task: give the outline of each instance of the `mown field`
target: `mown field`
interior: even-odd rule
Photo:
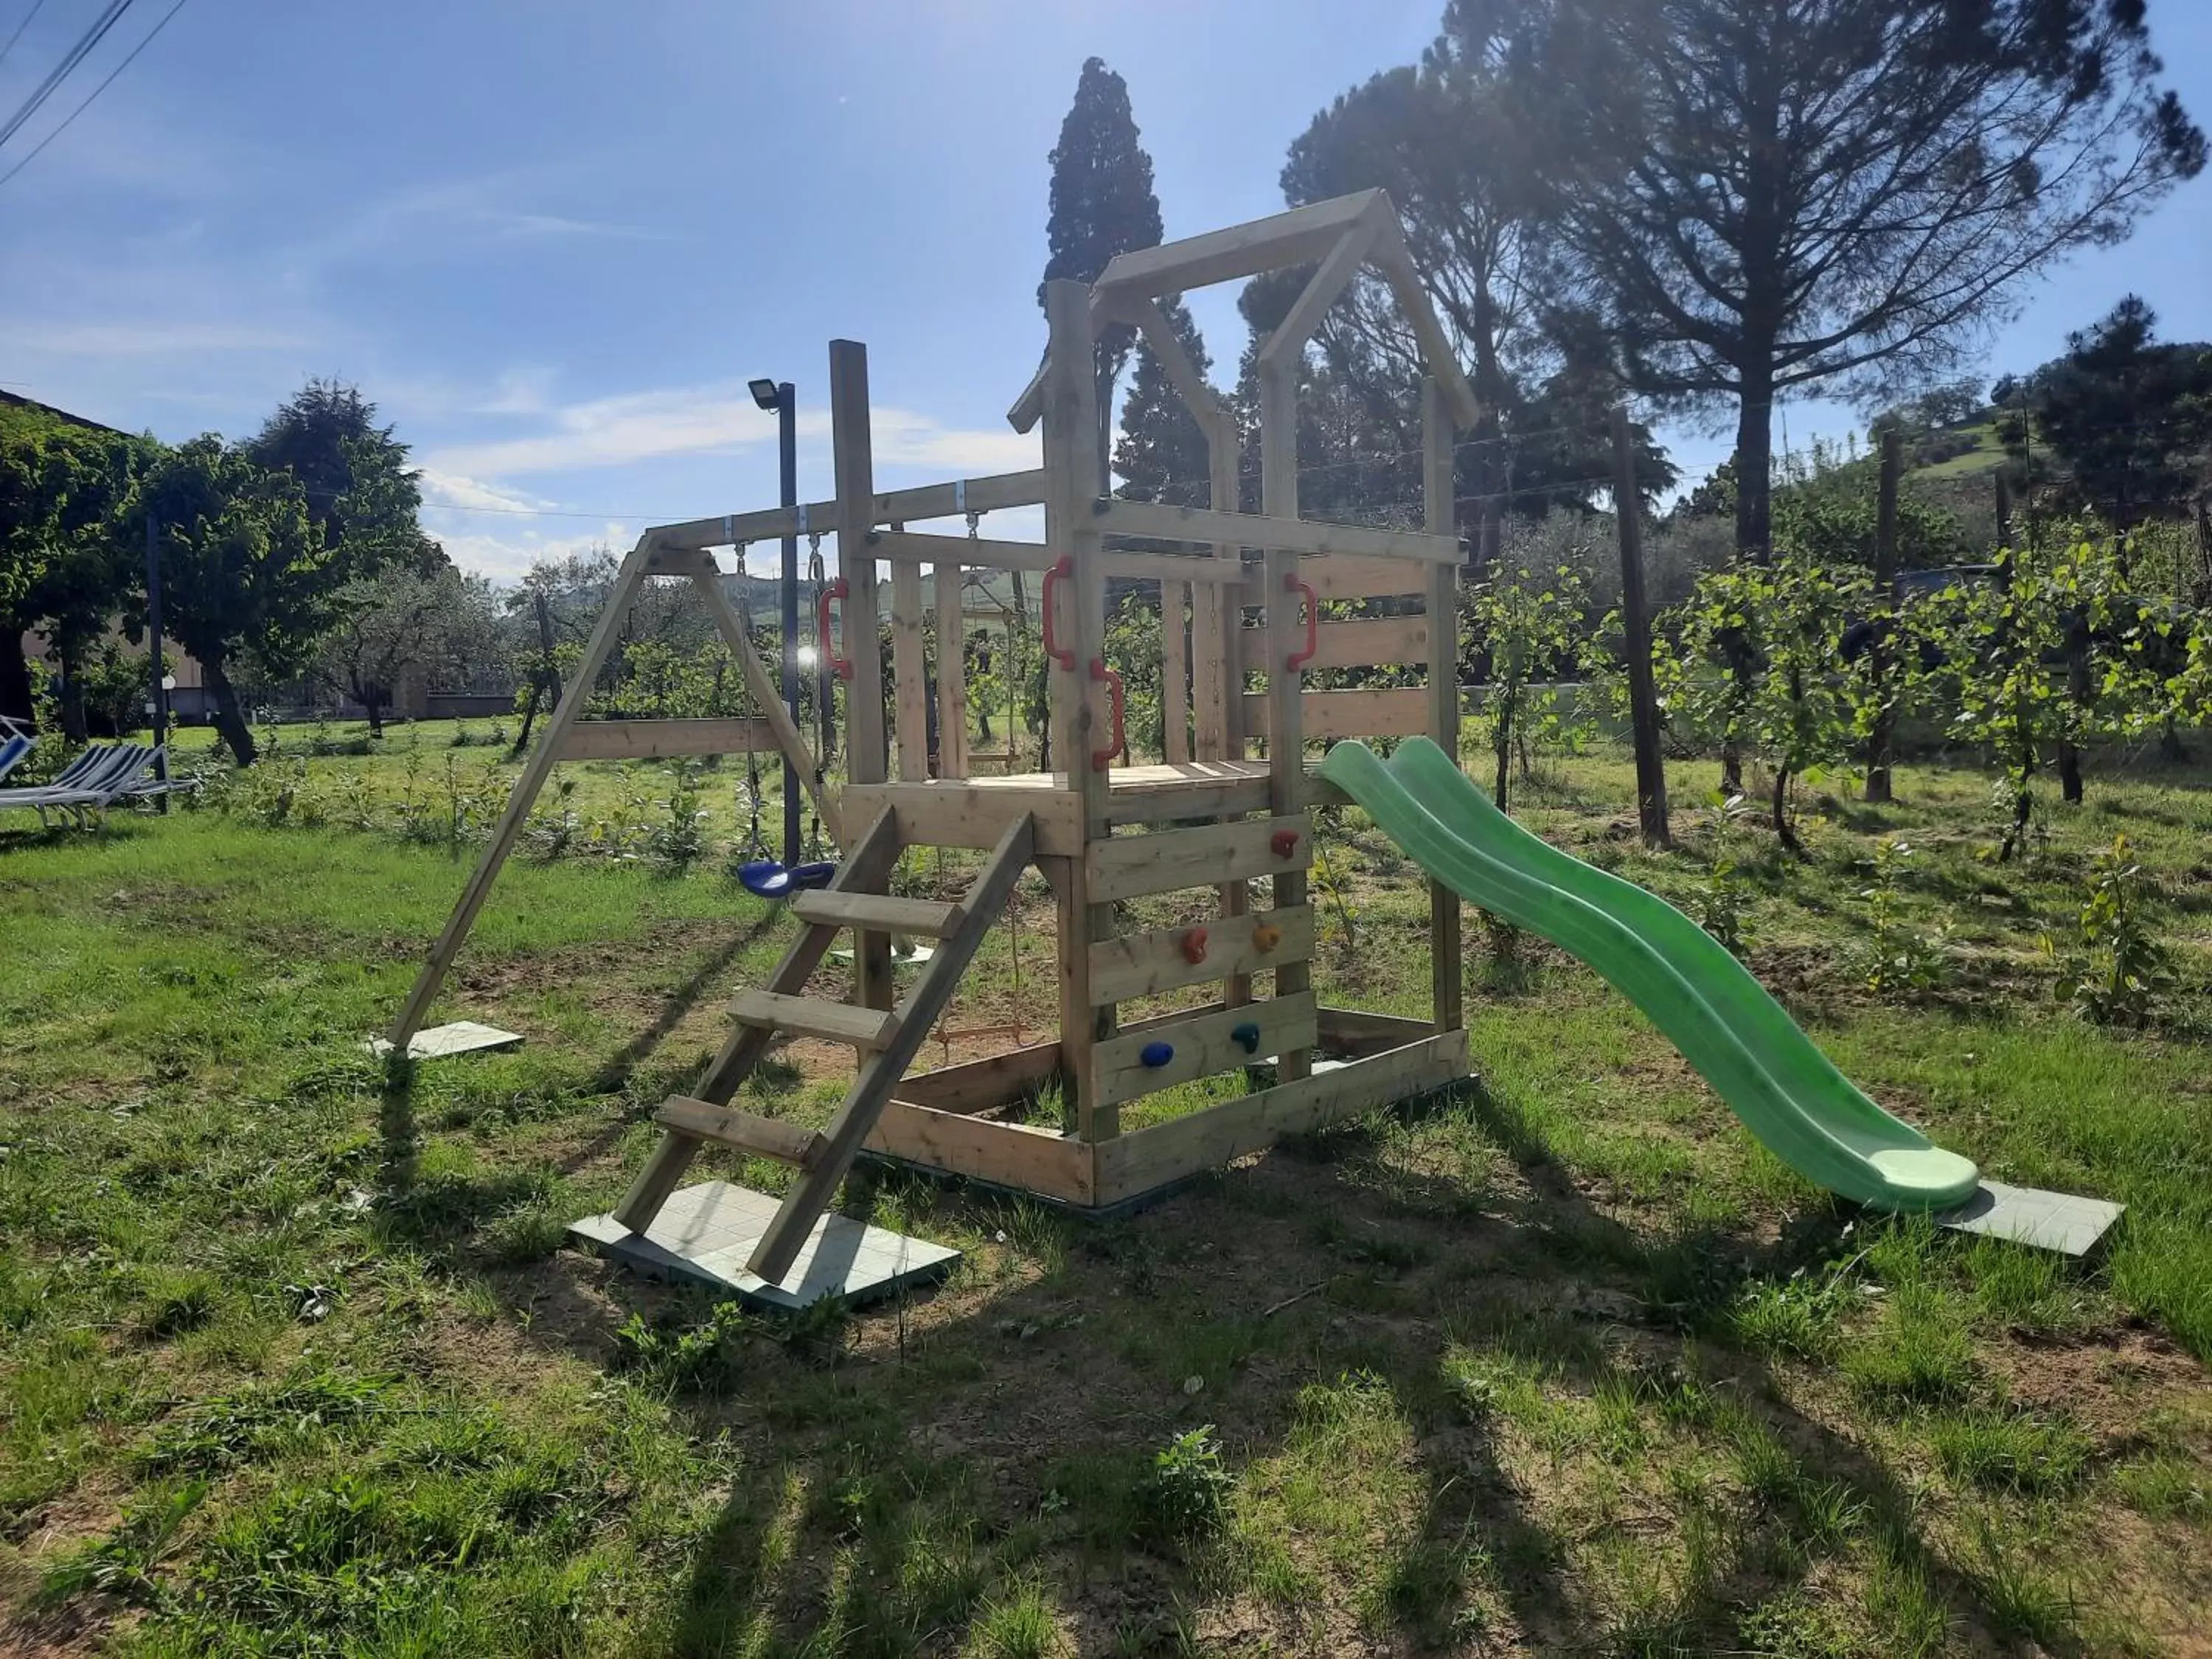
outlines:
[[[512,769],[426,725],[362,753],[289,757],[166,818],[118,816],[105,833],[0,836],[0,1653],[383,1655],[1723,1652],[1781,1655],[2204,1652],[2212,1571],[2212,790],[2203,765],[2102,764],[2084,808],[2051,807],[2023,860],[1993,864],[1989,778],[1968,765],[1904,768],[1896,806],[1808,799],[1802,860],[1702,796],[1711,765],[1675,767],[1677,852],[1640,850],[1624,757],[1553,763],[1515,810],[1555,843],[1646,883],[1723,933],[1863,1088],[2001,1179],[2094,1194],[2130,1206],[2106,1255],[2089,1265],[1846,1211],[1765,1155],[1647,1023],[1576,962],[1469,917],[1468,1010],[1480,1086],[1282,1147],[1111,1225],[881,1171],[848,1183],[847,1207],[967,1252],[947,1285],[902,1304],[775,1324],[623,1276],[564,1246],[567,1222],[609,1206],[650,1145],[653,1106],[697,1075],[731,991],[765,971],[791,924],[729,879],[743,768],[725,763],[678,810],[667,769],[591,766],[502,882],[440,1007],[526,1032],[523,1048],[387,1075],[360,1047],[401,997]],[[1413,1012],[1426,994],[1426,897],[1415,870],[1348,810],[1325,825],[1317,978],[1334,1001]],[[2166,971],[2136,1024],[2087,1021],[2061,998],[2096,856],[2124,832],[2142,867],[2143,918]],[[1036,1039],[1051,1026],[1051,902],[1033,878],[963,987],[932,1061]],[[749,1085],[754,1109],[819,1121],[843,1091],[842,1056],[800,1044]],[[911,891],[959,886],[963,869],[920,854],[901,874]],[[655,834],[702,807],[696,840]]]

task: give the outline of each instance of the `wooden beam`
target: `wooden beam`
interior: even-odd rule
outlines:
[[[1310,263],[1325,257],[1346,228],[1389,198],[1378,189],[1329,199],[1201,235],[1121,253],[1108,264],[1097,285],[1110,305],[1139,297],[1154,298]]]
[[[1301,902],[1294,907],[1100,939],[1088,946],[1091,993],[1102,1006],[1222,980],[1232,975],[1274,969],[1280,995],[1280,977],[1310,958],[1313,940],[1312,910]],[[1192,961],[1186,943],[1201,932],[1205,936],[1203,956]],[[1265,947],[1255,936],[1271,929],[1274,939]]]
[[[1303,357],[1307,343],[1333,304],[1356,278],[1381,228],[1372,207],[1346,228],[1260,351],[1258,363],[1261,372],[1271,372],[1276,365],[1293,366]]]
[[[921,568],[914,560],[902,558],[891,561],[891,634],[898,771],[902,781],[923,782],[930,777],[928,734],[928,692],[924,631],[925,611]]]
[[[1086,1208],[1094,1204],[1094,1148],[1050,1129],[1001,1121],[895,1097],[887,1102],[863,1145],[869,1152],[930,1170],[1033,1194],[1058,1202]]]
[[[876,532],[871,544],[877,554],[888,560],[909,559],[943,565],[951,561],[968,568],[1034,572],[1048,571],[1057,556],[1045,544],[992,540],[946,534],[901,530]]]
[[[1158,503],[1112,500],[1094,502],[1097,528],[1109,535],[1190,542],[1209,542],[1310,555],[1352,555],[1456,564],[1461,557],[1460,544],[1454,537],[1303,520],[1284,514],[1243,514]],[[1417,589],[1422,580],[1418,571],[1407,578]]]
[[[1324,600],[1384,599],[1426,596],[1431,572],[1440,566],[1397,558],[1338,556],[1304,558],[1299,562],[1298,576],[1315,588],[1317,597]],[[1263,603],[1262,586],[1255,581],[1240,592],[1238,598],[1245,605]]]
[[[866,346],[857,342],[834,339],[830,344],[830,377],[841,572],[850,589],[843,603],[844,636],[854,675],[848,684],[846,742],[847,776],[852,784],[884,782],[889,770],[879,654],[876,564],[866,545],[874,509],[871,416]],[[896,994],[888,933],[862,931],[854,935],[854,1000],[868,1008],[889,1009]]]
[[[718,573],[696,578],[694,586],[735,658],[752,699],[775,735],[777,745],[794,770],[833,842],[845,846],[844,819],[841,806],[824,789],[819,764],[783,702],[779,689],[772,683],[742,619],[731,602]]]
[[[1407,245],[1402,226],[1393,209],[1370,256],[1391,288],[1420,348],[1427,377],[1437,382],[1453,423],[1460,429],[1472,429],[1480,421],[1480,405],[1429,298]]]
[[[872,495],[863,513],[870,526],[917,522],[1040,504],[1044,500],[1045,475],[1042,468],[916,487]],[[714,516],[659,527],[647,532],[664,551],[777,540],[788,536],[842,532],[844,511],[842,497],[838,500]]]
[[[1188,672],[1189,648],[1189,615],[1193,586],[1188,580],[1162,580],[1160,592],[1162,671],[1163,757],[1170,764],[1191,760]]]
[[[1415,666],[1429,661],[1431,628],[1426,615],[1322,621],[1316,629],[1317,650],[1305,667],[1314,671],[1368,666]],[[1264,633],[1243,629],[1238,635],[1243,665],[1249,671],[1265,670]]]
[[[1430,694],[1425,689],[1416,687],[1401,689],[1360,690],[1304,693],[1298,704],[1304,738],[1331,741],[1349,738],[1395,737],[1429,734],[1431,729]],[[1244,700],[1246,717],[1255,735],[1270,736],[1275,719],[1273,701],[1262,694],[1248,694]]]
[[[1156,299],[1147,297],[1127,307],[1128,320],[1137,325],[1153,356],[1201,431],[1229,409],[1224,398],[1207,383],[1188,354]]]
[[[895,811],[901,837],[908,846],[988,848],[1015,818],[1028,813],[1036,819],[1038,851],[1050,856],[1081,855],[1084,842],[1079,804],[1069,792],[1043,787],[1024,789],[989,787],[995,780],[969,780],[918,784],[848,785],[843,793],[844,807],[857,821],[884,809]]]
[[[404,1054],[472,926],[564,745],[569,730],[578,722],[629,605],[657,547],[649,532],[623,560],[574,672],[568,678],[558,706],[512,792],[493,834],[386,1035],[394,1052]]]
[[[1116,1103],[1274,1057],[1288,1048],[1311,1047],[1317,1036],[1316,1000],[1310,991],[1288,997],[1253,1001],[1248,1005],[1146,1024],[1143,1030],[1120,1035],[1100,1044],[1094,1055],[1099,1097]],[[1164,1044],[1171,1052],[1160,1065],[1146,1064],[1144,1052],[1158,1044]],[[1237,1039],[1240,1030],[1254,1038],[1249,1048]]]
[[[1431,573],[1426,602],[1429,617],[1440,648],[1432,653],[1428,664],[1426,732],[1457,764],[1460,754],[1459,619],[1457,568],[1439,566]],[[1430,878],[1432,1018],[1439,1032],[1455,1031],[1464,1026],[1464,980],[1462,902],[1458,894],[1441,880]],[[1423,482],[1425,524],[1432,531],[1447,532],[1454,526],[1455,512],[1455,430],[1449,402],[1436,375],[1426,378],[1423,389]]]
[[[947,938],[963,923],[966,912],[959,903],[872,893],[803,890],[791,896],[791,913],[801,921],[839,927],[860,927],[930,938]]]
[[[1209,885],[1224,885],[1309,866],[1313,851],[1309,819],[1301,814],[1118,836],[1090,843],[1085,860],[1093,898],[1102,903]],[[1287,854],[1276,850],[1278,836],[1292,837]]]
[[[1155,580],[1188,584],[1239,585],[1252,574],[1239,562],[1219,561],[1206,556],[1110,550],[1101,552],[1099,565],[1107,580]]]
[[[1265,1148],[1292,1133],[1308,1133],[1382,1106],[1443,1088],[1469,1074],[1466,1034],[1455,1031],[1433,1036],[1354,1064],[1251,1095],[1132,1133],[1099,1148],[1096,1203],[1103,1206],[1132,1198]]]
[[[1312,602],[1297,591],[1294,581],[1299,562],[1294,551],[1271,545],[1264,561],[1264,612],[1267,643],[1265,708],[1272,808],[1279,817],[1303,811],[1306,779],[1304,751],[1305,734],[1302,671],[1291,665],[1291,659],[1303,649],[1306,605]],[[1298,522],[1297,364],[1278,361],[1259,373],[1261,511],[1274,521]],[[1309,881],[1302,870],[1273,878],[1273,902],[1277,912],[1305,913]],[[1288,996],[1310,989],[1310,970],[1303,956],[1277,965],[1273,980],[1275,996]],[[1308,1075],[1310,1050],[1291,1047],[1279,1057],[1279,1075],[1287,1081]]]
[[[1061,1067],[1060,1045],[1055,1039],[931,1072],[911,1074],[902,1079],[892,1098],[947,1111],[971,1114],[1000,1108],[1038,1088],[1058,1073]]]
[[[1103,527],[1089,508],[1106,488],[1099,452],[1097,391],[1089,289],[1077,282],[1056,281],[1045,285],[1048,342],[1043,403],[1045,461],[1053,485],[1046,512],[1046,540],[1069,555],[1073,574],[1062,586],[1073,666],[1047,671],[1056,687],[1058,768],[1077,800],[1085,842],[1109,834],[1109,780],[1092,758],[1109,740],[1109,685],[1091,677],[1089,664],[1103,659]],[[1113,932],[1112,907],[1092,902],[1079,856],[1057,867],[1055,891],[1059,947],[1060,1034],[1079,1138],[1089,1142],[1108,1138],[1119,1131],[1116,1114],[1097,1103],[1091,1089],[1091,1049],[1113,1029],[1113,1010],[1101,1007],[1091,984],[1089,943]]]
[[[630,719],[580,720],[568,727],[560,741],[558,759],[565,763],[606,759],[642,759],[778,751],[775,734],[766,721],[744,719],[702,718],[699,719]]]
[[[665,1101],[654,1115],[654,1121],[665,1127],[745,1152],[805,1168],[817,1158],[823,1144],[820,1133],[804,1126],[678,1095]]]
[[[742,1024],[875,1050],[889,1048],[900,1035],[900,1021],[889,1011],[757,988],[743,991],[728,1005],[731,1017]]]

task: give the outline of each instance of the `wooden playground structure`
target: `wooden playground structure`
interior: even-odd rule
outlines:
[[[1048,283],[1045,362],[1009,414],[1018,431],[1043,424],[1041,469],[878,494],[872,476],[866,350],[854,341],[830,343],[836,500],[655,527],[638,540],[495,833],[389,1034],[406,1050],[554,765],[569,760],[779,750],[791,761],[842,852],[835,879],[790,900],[803,928],[772,976],[732,1003],[732,1030],[696,1090],[659,1109],[662,1137],[611,1219],[641,1236],[659,1218],[701,1147],[717,1143],[797,1166],[798,1179],[743,1260],[769,1286],[784,1281],[860,1152],[1099,1212],[1123,1206],[1279,1139],[1468,1076],[1459,900],[1431,882],[1432,1012],[1418,1020],[1322,1006],[1312,984],[1311,808],[1337,797],[1307,770],[1311,741],[1425,734],[1458,752],[1454,437],[1475,421],[1475,401],[1413,272],[1395,208],[1377,190],[1115,258],[1095,284]],[[1299,368],[1326,310],[1364,268],[1388,283],[1422,350],[1423,510],[1420,529],[1349,526],[1299,517],[1297,442]],[[823,644],[848,689],[845,786],[830,791],[723,589],[714,549],[821,532],[836,535],[839,575],[822,599]],[[1042,575],[1056,772],[972,775],[959,618],[965,571],[981,568]],[[739,664],[762,720],[582,720],[580,714],[633,594],[659,578],[690,583]],[[1017,880],[1035,864],[1055,895],[1059,947],[1058,1038],[934,1071],[908,1073]],[[1203,510],[1109,498],[1101,465],[1094,341],[1115,324],[1140,330],[1208,440],[1212,498]],[[1309,265],[1313,275],[1259,356],[1260,513],[1239,512],[1236,418],[1186,357],[1158,305],[1170,294]],[[1158,583],[1162,617],[1164,760],[1128,764],[1121,686],[1103,655],[1109,582]],[[819,1133],[730,1105],[748,1072],[787,1034],[851,1044],[859,1059],[852,1091]],[[1125,1133],[1120,1110],[1134,1098],[1273,1058],[1273,1085]],[[890,896],[889,877],[907,848],[979,848],[988,854],[964,898],[952,903]],[[1423,683],[1399,689],[1305,690],[1306,670],[1420,665]],[[1204,922],[1121,933],[1117,902],[1185,892]],[[1073,1110],[1065,1131],[1004,1121],[1000,1115],[1057,1076]],[[1043,543],[991,540],[976,532],[978,514],[1041,504]],[[805,994],[833,943],[854,935],[849,1000]],[[893,984],[892,933],[936,941],[902,999]],[[1120,1005],[1208,988],[1206,1005],[1125,1024]],[[888,698],[878,650],[879,582],[888,567],[891,668]],[[908,526],[965,516],[969,534],[927,533]],[[842,655],[830,633],[830,598],[842,599]],[[1266,908],[1251,908],[1249,882],[1272,884]],[[930,614],[951,619],[929,647]]]

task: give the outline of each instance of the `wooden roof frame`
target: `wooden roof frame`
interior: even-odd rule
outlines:
[[[1480,406],[1412,262],[1401,221],[1386,191],[1378,188],[1327,200],[1201,235],[1117,255],[1092,285],[1090,319],[1092,336],[1113,323],[1138,326],[1178,392],[1201,422],[1219,412],[1222,399],[1200,376],[1169,328],[1157,302],[1165,295],[1318,262],[1314,275],[1260,353],[1262,371],[1280,372],[1298,357],[1332,304],[1362,270],[1371,265],[1388,283],[1413,329],[1429,375],[1437,382],[1456,428],[1474,426]],[[1042,366],[1008,412],[1009,423],[1019,433],[1031,431],[1043,413],[1045,370]]]

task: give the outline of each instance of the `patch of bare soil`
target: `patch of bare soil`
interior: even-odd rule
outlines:
[[[2051,1339],[2018,1332],[1989,1355],[1993,1369],[2002,1377],[2011,1398],[2025,1406],[2065,1410],[2101,1438],[2125,1442],[2139,1431],[2145,1415],[2167,1406],[2202,1407],[2208,1394],[2205,1368],[2163,1333],[2136,1321],[2125,1325]]]
[[[0,1545],[0,1659],[67,1659],[68,1656],[93,1653],[105,1644],[112,1629],[114,1612],[94,1597],[74,1597],[65,1605],[43,1609],[33,1605],[46,1568],[75,1549],[109,1534],[121,1519],[118,1489],[96,1478],[87,1480],[25,1514],[7,1529],[5,1545]]]

